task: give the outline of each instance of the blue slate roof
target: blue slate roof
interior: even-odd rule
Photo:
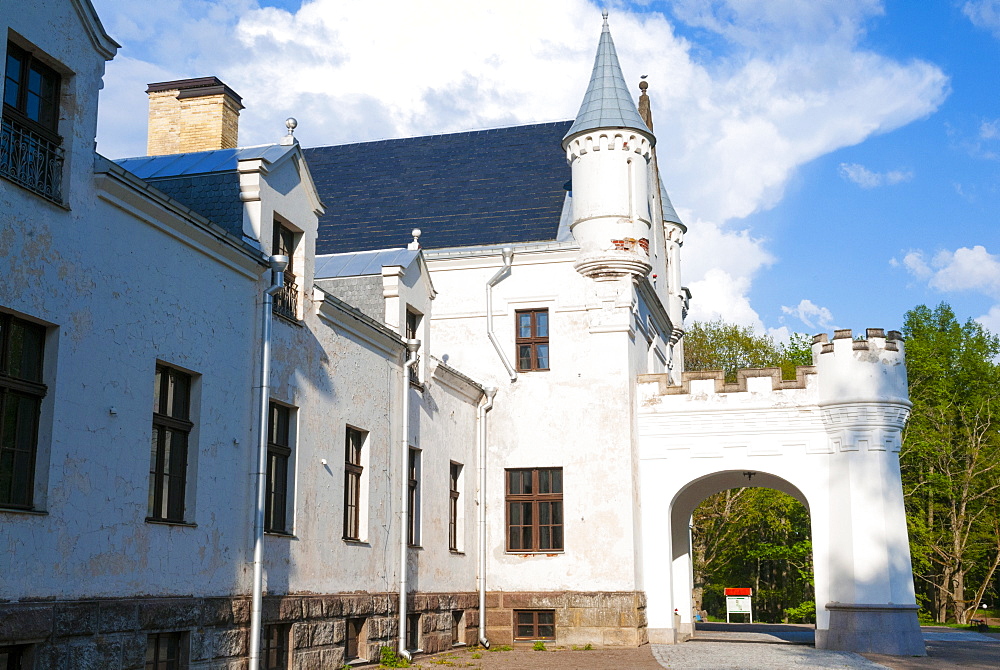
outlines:
[[[316,253],[323,254],[393,248],[409,243],[413,227],[422,229],[421,245],[427,249],[548,241],[556,240],[570,173],[560,141],[572,122],[565,121],[497,129],[304,149],[309,168],[326,211],[320,219]]]
[[[239,160],[262,159],[273,164],[293,147],[272,144],[252,147],[214,150],[200,152],[119,159],[114,162],[174,199],[238,237],[243,236],[243,205],[240,199],[239,176],[237,170]]]
[[[602,128],[631,128],[649,133],[647,126],[640,116],[624,79],[605,14],[603,26],[590,82],[573,126],[566,133],[564,139],[581,132]]]
[[[420,251],[401,248],[393,249],[325,255],[316,257],[314,277],[318,280],[345,277],[371,275],[380,275],[383,266],[400,266],[407,269],[419,255]]]

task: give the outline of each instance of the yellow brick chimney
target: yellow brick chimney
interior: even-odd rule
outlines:
[[[216,77],[198,78],[149,84],[146,92],[149,99],[147,154],[151,156],[193,152],[236,147],[238,138],[238,116],[243,107],[241,97]]]

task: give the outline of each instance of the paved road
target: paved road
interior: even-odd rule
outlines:
[[[899,657],[818,650],[813,647],[812,627],[800,626],[729,624],[703,624],[695,639],[679,645],[652,645],[653,656],[663,667],[675,670],[733,670],[818,669],[836,668],[872,670],[945,670],[977,668],[1000,669],[1000,635],[986,635],[944,628],[927,627],[923,629],[928,652],[928,657]]]

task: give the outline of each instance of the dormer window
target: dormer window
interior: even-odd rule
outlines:
[[[61,185],[64,155],[58,130],[61,77],[57,72],[37,59],[27,50],[8,41],[7,47],[3,99],[2,126],[0,130],[0,175],[54,202],[62,203]]]

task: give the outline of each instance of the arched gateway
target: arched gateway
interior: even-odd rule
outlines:
[[[813,367],[800,367],[795,381],[781,381],[779,369],[741,370],[736,384],[725,384],[721,372],[685,372],[682,386],[669,386],[666,375],[640,376],[639,433],[643,539],[642,556],[650,642],[676,642],[692,635],[692,570],[688,527],[693,510],[708,495],[731,488],[752,485],[782,490],[804,503],[810,511],[814,554],[817,613],[816,647],[906,655],[924,655],[925,649],[918,625],[898,459],[902,429],[910,407],[901,339],[898,332],[868,329],[866,339],[854,340],[850,330],[837,331],[831,343],[824,334],[813,339]]]

